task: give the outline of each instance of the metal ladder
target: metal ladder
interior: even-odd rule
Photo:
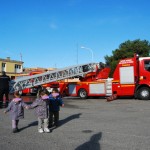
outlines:
[[[79,76],[83,76],[88,73],[91,72],[95,71],[96,67],[96,63],[90,63],[86,64],[78,65],[67,67],[68,68],[58,69],[53,71],[49,71],[44,73],[34,75],[20,78],[19,79],[15,79],[11,88],[10,91],[11,92],[22,90],[26,88],[30,88],[36,86],[38,86],[44,84],[61,80],[73,77]]]

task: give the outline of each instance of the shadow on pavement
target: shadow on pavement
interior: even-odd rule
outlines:
[[[51,129],[51,133],[52,131],[52,130],[61,126],[74,119],[76,119],[80,117],[81,114],[82,116],[82,113],[77,113],[79,114],[75,114],[68,117],[64,119],[59,121],[59,126],[56,127]]]
[[[59,125],[62,126],[64,124],[65,124],[70,121],[74,119],[76,119],[80,117],[80,115],[83,115],[80,113],[76,114],[75,114],[68,117],[64,119],[59,121]]]
[[[101,148],[99,140],[101,139],[102,135],[102,133],[100,132],[98,133],[93,135],[90,139],[90,140],[77,147],[75,150],[101,150]]]
[[[22,128],[18,129],[21,131],[32,126],[37,126],[38,125],[38,121],[33,121],[35,122],[32,122],[26,126]]]

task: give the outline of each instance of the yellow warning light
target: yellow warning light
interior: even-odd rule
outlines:
[[[140,76],[140,80],[143,80],[145,78],[142,76]]]

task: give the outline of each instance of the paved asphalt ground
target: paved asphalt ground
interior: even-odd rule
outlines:
[[[120,99],[107,103],[105,99],[92,99],[84,100],[69,98],[64,99],[65,107],[61,108],[60,115],[60,125],[57,129],[52,129],[52,133],[37,133],[37,119],[34,113],[34,110],[25,110],[25,118],[21,120],[19,124],[20,132],[18,133],[11,133],[11,122],[8,114],[3,114],[4,109],[0,109],[0,150],[150,150],[150,101],[142,101],[131,99]]]

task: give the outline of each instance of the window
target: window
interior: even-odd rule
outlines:
[[[6,71],[6,63],[2,63],[2,71]]]
[[[18,73],[22,72],[22,68],[21,65],[15,64],[15,72]]]
[[[145,60],[144,63],[145,70],[149,71],[150,73],[150,60]]]

